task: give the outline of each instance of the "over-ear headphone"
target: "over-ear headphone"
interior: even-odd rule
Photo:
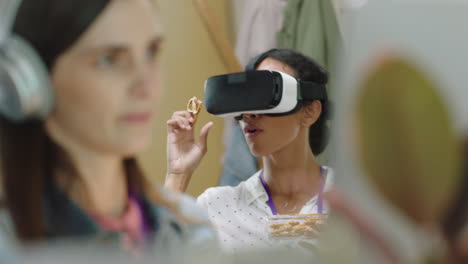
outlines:
[[[13,121],[20,121],[33,118],[42,119],[46,117],[50,112],[54,104],[54,97],[49,75],[46,67],[41,58],[31,45],[25,40],[11,32],[12,26],[22,0],[2,0],[0,3],[0,114]]]

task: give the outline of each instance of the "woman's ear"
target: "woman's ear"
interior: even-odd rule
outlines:
[[[303,106],[302,117],[301,124],[304,126],[309,127],[311,126],[317,121],[321,114],[322,110],[322,105],[320,101],[319,100],[315,100]]]

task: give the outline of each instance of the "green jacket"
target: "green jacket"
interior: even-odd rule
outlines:
[[[336,54],[337,48],[341,46],[343,41],[340,33],[333,3],[329,0],[289,0],[284,12],[285,12],[284,23],[283,27],[277,35],[278,47],[292,49],[300,52],[310,57],[323,66],[329,71],[333,71],[333,63]]]
[[[335,9],[331,0],[289,0],[285,10],[284,24],[277,36],[278,47],[295,50],[313,59],[325,68],[329,73],[329,84],[334,85],[336,76],[335,71],[335,65],[336,55],[343,45],[343,41],[336,17]],[[330,159],[330,148],[326,148],[324,152],[317,157],[320,164],[334,164]],[[332,95],[336,91],[328,84],[328,93]]]

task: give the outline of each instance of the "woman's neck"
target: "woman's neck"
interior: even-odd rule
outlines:
[[[68,191],[69,197],[77,203],[82,208],[91,212],[109,216],[118,216],[122,214],[126,207],[128,195],[127,192],[127,183],[122,160],[115,157],[108,157],[94,153],[88,153],[85,155],[83,153],[72,153],[68,152],[73,166],[73,171],[58,171],[59,185],[66,186],[60,183],[61,179],[71,179]]]
[[[285,148],[273,154],[263,157],[264,171],[263,176],[267,185],[268,185],[272,195],[278,195],[287,197],[306,196],[316,193],[320,184],[320,175],[321,173],[320,166],[316,161],[312,152],[307,144],[293,144],[295,143],[289,145]]]
[[[123,164],[123,158],[112,154],[95,151],[66,137],[55,134],[51,136],[65,152],[67,156],[65,162],[72,166],[60,166],[57,168],[55,178],[59,186],[66,191],[68,196],[82,208],[88,211],[108,216],[118,216],[122,214],[126,207],[128,198],[126,174]]]

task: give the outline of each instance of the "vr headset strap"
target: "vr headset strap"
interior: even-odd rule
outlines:
[[[300,81],[299,84],[300,98],[297,99],[302,100],[328,100],[327,92],[326,90],[326,86],[322,84],[320,84],[313,82],[304,81]]]

